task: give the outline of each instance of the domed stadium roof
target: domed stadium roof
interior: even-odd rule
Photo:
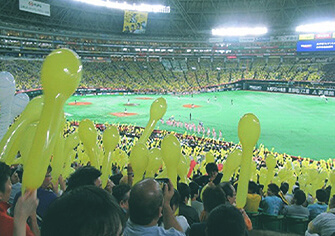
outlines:
[[[264,26],[268,27],[270,34],[281,34],[292,33],[297,25],[307,23],[323,20],[329,20],[335,14],[335,4],[334,0],[149,0],[144,3],[159,4],[170,6],[171,10],[169,14],[159,13],[149,13],[147,26],[145,35],[152,36],[206,37],[211,36],[211,29],[220,26],[238,26],[242,25],[253,26]],[[124,10],[113,10],[102,7],[94,6],[71,0],[38,0],[51,5],[51,17],[43,16],[19,10],[19,0],[7,1],[9,0],[1,0],[0,17],[1,21],[35,26],[69,30],[114,34],[122,34]],[[126,1],[132,3],[143,3],[143,0]]]

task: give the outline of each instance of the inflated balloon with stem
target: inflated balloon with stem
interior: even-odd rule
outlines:
[[[259,138],[260,134],[260,124],[258,118],[254,114],[248,113],[243,116],[240,120],[238,126],[238,136],[240,141],[242,145],[242,156],[240,172],[239,181],[237,192],[236,201],[236,206],[241,209],[245,206],[247,197],[248,189],[248,185],[250,177],[250,170],[252,159],[254,146],[255,146]]]
[[[187,157],[181,154],[180,155],[180,161],[177,168],[177,174],[178,174],[180,178],[180,182],[188,184],[188,180],[187,175],[190,168],[190,159]]]
[[[161,150],[158,148],[154,148],[149,151],[149,160],[148,165],[146,169],[146,178],[154,178],[155,174],[157,173],[159,169],[162,165],[162,163],[163,163]]]
[[[132,167],[134,174],[133,184],[135,184],[143,179],[143,176],[148,164],[148,160],[149,152],[144,143],[141,143],[139,142],[132,148],[129,160],[132,166]]]
[[[223,172],[223,178],[222,176],[221,182],[225,182],[229,181],[232,175],[240,165],[241,164],[242,156],[242,151],[239,149],[234,149],[227,157],[227,159],[225,163],[224,164],[222,174]]]
[[[207,163],[213,163],[214,161],[214,156],[212,152],[210,151],[208,151],[205,156],[206,162]]]
[[[37,123],[39,121],[44,101],[42,96],[38,96],[30,102],[17,120],[7,131],[0,143],[0,160],[6,163],[6,159],[15,157],[19,149],[19,145],[22,147],[28,145],[20,145],[21,141],[29,125],[33,123]],[[34,137],[30,133],[29,139],[23,141],[29,141]]]
[[[118,131],[116,127],[114,126],[110,126],[104,131],[103,136],[104,156],[103,162],[102,165],[102,174],[101,178],[102,184],[102,188],[105,188],[107,184],[108,180],[108,178],[111,173],[112,155],[114,150],[118,144],[120,140],[120,136]]]
[[[275,172],[275,169],[277,162],[276,158],[271,154],[267,156],[266,159],[267,173],[265,182],[264,187],[264,192],[267,192],[268,184],[270,184],[271,181],[274,176]]]
[[[36,189],[41,186],[50,160],[51,152],[53,151],[55,142],[59,128],[63,107],[67,99],[74,93],[80,82],[82,73],[82,65],[78,55],[69,49],[59,49],[54,51],[46,57],[42,67],[41,78],[44,96],[44,105],[41,113],[41,117],[37,128],[35,137],[27,159],[23,175],[23,189]]]
[[[29,96],[25,93],[19,93],[14,96],[12,105],[11,112],[10,123],[14,123],[13,122],[15,118],[16,117],[21,114],[29,102]]]
[[[78,130],[79,136],[81,141],[82,141],[85,151],[89,157],[90,158],[91,166],[95,167],[96,169],[100,170],[100,166],[98,162],[98,157],[97,148],[98,148],[97,144],[97,140],[98,134],[96,129],[92,121],[88,119],[85,119],[80,122]]]
[[[180,144],[178,140],[173,134],[168,134],[163,140],[161,144],[161,148],[162,152],[163,160],[166,166],[168,178],[172,181],[173,186],[177,186],[177,168],[180,161],[181,148]]]
[[[153,102],[150,109],[150,118],[148,123],[143,132],[143,133],[138,142],[145,143],[151,134],[155,127],[155,126],[159,120],[163,117],[166,112],[167,108],[166,100],[164,98],[160,97]]]

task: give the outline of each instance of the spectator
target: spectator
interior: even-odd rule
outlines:
[[[17,193],[19,193],[21,190],[22,185],[20,181],[20,179],[18,173],[18,168],[11,168],[11,174],[10,178],[12,185],[12,191],[10,196],[9,203],[10,204],[12,205],[14,201],[14,199]]]
[[[170,201],[170,206],[172,210],[174,215],[179,206],[180,200],[180,195],[178,191],[179,190],[174,189],[174,194]],[[188,223],[186,218],[184,216],[180,215],[174,217],[176,218],[176,219],[179,224],[183,230],[184,233],[188,232],[188,231],[190,227]],[[162,226],[164,227],[164,225],[162,222]]]
[[[201,223],[194,223],[191,227],[189,234],[189,236],[198,236],[205,235],[206,224],[207,218],[211,211],[216,207],[226,202],[226,198],[225,194],[221,188],[220,187],[210,186],[204,190],[203,196],[204,210],[203,212],[204,216]]]
[[[91,166],[86,166],[78,168],[69,178],[68,181],[68,185],[66,191],[69,191],[81,186],[90,185],[94,185],[98,187],[101,187],[101,179],[100,181],[101,172],[95,168]]]
[[[257,195],[258,189],[258,188],[257,184],[253,181],[249,181],[248,192],[247,199],[245,207],[244,206],[245,211],[250,212],[258,212],[259,205],[261,200],[261,197],[258,193]]]
[[[0,235],[3,236],[12,236],[14,231],[14,219],[10,216],[7,215],[7,211],[10,206],[8,203],[10,197],[11,191],[10,171],[10,167],[4,163],[0,161]],[[38,229],[36,216],[37,215],[33,214],[30,217],[30,224],[31,228],[30,229],[28,225],[25,226],[26,230],[26,235],[32,236],[35,235],[35,236],[39,235],[39,231]]]
[[[308,228],[308,232],[305,234],[308,235],[307,233],[312,234],[317,234],[320,236],[332,236],[335,232],[335,196],[334,194],[330,200],[329,207],[329,212],[319,214],[314,220],[309,223]]]
[[[185,235],[182,231],[181,227],[174,216],[170,205],[170,201],[174,194],[174,190],[171,181],[166,185],[164,187],[164,195],[158,183],[152,179],[145,179],[135,184],[130,193],[129,204],[129,215],[130,219],[128,221],[124,232],[124,236],[139,236],[162,235]],[[156,225],[161,216],[163,216],[164,228]]]
[[[326,212],[328,206],[327,206],[326,202],[327,198],[327,194],[325,190],[321,189],[319,189],[316,191],[316,195],[317,203],[309,205],[308,204],[308,208],[310,215],[310,219],[312,220],[318,215],[322,213]]]
[[[289,189],[289,184],[285,182],[284,182],[282,183],[281,183],[279,195],[282,200],[284,204],[289,205],[291,204],[292,198],[288,198],[291,200],[289,202],[286,198],[287,195],[288,197],[287,193]]]
[[[309,217],[309,211],[306,207],[302,206],[305,202],[306,201],[306,197],[305,193],[301,190],[296,190],[293,198],[292,205],[288,206],[285,206],[283,210],[283,214],[289,216],[304,217]]]
[[[216,185],[218,185],[221,181],[223,175],[222,173],[218,173],[218,169],[217,165],[213,162],[214,163],[208,163],[206,166],[206,171],[208,175],[209,179],[209,182],[211,182],[215,184]]]
[[[120,206],[124,213],[126,218],[128,218],[129,204],[128,202],[130,194],[131,188],[129,185],[125,184],[121,184],[116,186],[113,188],[113,195]]]
[[[87,186],[81,186],[65,193],[51,205],[46,214],[42,225],[41,232],[41,236],[54,236],[58,235],[67,236],[89,236],[93,235],[98,236],[113,235],[117,236],[122,235],[123,228],[125,221],[121,210],[119,206],[108,192],[101,189],[95,186]]]
[[[230,204],[224,204],[219,206],[212,210],[208,218],[206,231],[208,236],[244,236],[246,231],[246,226],[242,215],[240,211],[236,208]]]
[[[51,183],[52,179],[51,174],[52,169],[51,166],[48,166],[44,181],[43,182],[40,188],[37,189],[37,198],[39,199],[38,206],[36,212],[36,218],[37,216],[39,226],[41,226],[41,224],[43,220],[44,215],[46,212],[51,203],[56,200],[57,196],[54,192],[51,191],[49,187]],[[15,218],[15,209],[16,203],[18,199],[21,195],[21,191],[15,195],[13,206],[14,216]]]
[[[283,202],[281,198],[280,198],[278,194],[280,190],[278,186],[276,184],[272,183],[268,185],[267,195],[261,202],[261,208],[263,208],[263,212],[270,215],[278,215],[281,211],[283,207]]]
[[[203,205],[203,203],[197,200],[197,199],[199,195],[199,188],[200,188],[198,184],[194,182],[191,182],[189,185],[191,192],[191,207],[195,209],[197,212],[200,220],[200,216],[204,208]]]
[[[226,197],[226,199],[228,202],[230,204],[234,206],[235,206],[236,202],[236,191],[232,184],[229,182],[222,182],[224,183],[220,183],[220,187],[222,188],[225,193]],[[250,219],[246,213],[244,209],[240,209],[240,211],[244,219],[245,223],[246,226],[248,230],[252,230],[252,223]]]
[[[195,209],[187,205],[191,195],[191,191],[189,186],[187,184],[183,183],[179,183],[178,186],[178,191],[180,195],[179,211],[179,215],[184,215],[187,220],[189,225],[191,225],[200,221],[199,218],[198,214]]]

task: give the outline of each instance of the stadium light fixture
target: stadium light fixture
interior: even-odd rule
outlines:
[[[93,5],[97,6],[106,7],[111,9],[130,10],[142,12],[166,13],[170,13],[170,6],[157,5],[143,4],[135,5],[137,4],[130,4],[126,2],[121,2],[105,0],[73,0],[75,1]]]
[[[226,28],[220,28],[212,29],[212,35],[219,36],[243,36],[252,35],[256,36],[257,35],[261,35],[266,34],[268,30],[267,29],[266,27],[230,27]]]
[[[310,24],[300,25],[296,27],[296,32],[315,32],[313,33],[322,32],[326,32],[335,31],[335,21],[324,21],[326,22],[322,22]]]

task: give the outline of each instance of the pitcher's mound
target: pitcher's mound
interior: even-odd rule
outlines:
[[[111,115],[119,117],[125,117],[138,115],[138,113],[130,113],[126,112],[128,113],[122,112],[118,112],[116,113],[110,113]]]
[[[72,103],[68,103],[68,105],[81,106],[86,105],[90,105],[93,103],[89,102],[70,102]]]
[[[138,97],[135,99],[144,100],[151,100],[154,98],[148,97]]]
[[[188,108],[197,108],[202,106],[189,104],[184,104],[183,107]]]

